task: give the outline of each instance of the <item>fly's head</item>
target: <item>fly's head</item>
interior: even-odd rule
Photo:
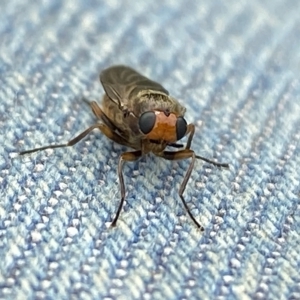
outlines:
[[[139,118],[139,127],[140,131],[144,134],[146,139],[157,141],[163,141],[169,143],[173,143],[179,140],[184,137],[187,131],[187,123],[183,116],[179,116],[167,110],[163,111],[153,110],[155,111],[147,111],[142,114]]]

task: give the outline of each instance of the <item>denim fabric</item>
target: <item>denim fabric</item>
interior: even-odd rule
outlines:
[[[0,299],[264,299],[300,299],[300,204],[300,145],[300,2],[291,0],[217,1],[169,0],[155,1],[70,1],[51,0],[37,1],[14,0],[1,2],[0,33],[1,48],[0,55],[0,185]],[[98,78],[101,69],[120,63],[128,65],[160,83],[187,108],[186,119],[197,126],[192,146],[197,154],[230,164],[230,170],[221,170],[201,161],[197,162],[185,192],[185,198],[194,216],[206,228],[203,233],[199,232],[188,216],[178,195],[179,187],[188,166],[189,161],[169,162],[151,155],[125,166],[126,201],[116,228],[109,227],[120,200],[117,172],[118,156],[127,149],[113,143],[96,130],[74,147],[44,151],[22,157],[18,156],[19,151],[54,143],[64,143],[94,123],[96,119],[82,98],[100,101],[104,92]]]

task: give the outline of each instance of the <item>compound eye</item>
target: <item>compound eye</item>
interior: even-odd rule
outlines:
[[[149,111],[142,114],[139,119],[139,127],[141,131],[143,134],[147,134],[150,133],[154,126],[156,121],[156,116],[154,112],[153,111]]]
[[[186,120],[182,117],[178,117],[176,123],[176,130],[177,140],[179,140],[185,136],[187,129],[187,124]]]

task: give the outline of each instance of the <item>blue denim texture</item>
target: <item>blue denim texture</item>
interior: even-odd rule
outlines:
[[[300,214],[299,210],[300,186],[300,2],[287,0],[219,1],[166,0],[158,1],[64,1],[54,0],[34,1],[14,0],[1,2],[0,23],[0,145],[0,299],[269,299],[300,299]],[[198,160],[185,192],[185,198],[194,216],[206,227],[203,233],[199,232],[188,216],[178,196],[178,191],[189,161],[169,162],[150,155],[135,163],[128,163],[124,169],[127,192],[126,201],[116,229],[109,227],[120,200],[117,172],[118,157],[126,148],[112,143],[97,130],[74,147],[44,151],[19,158],[18,151],[55,143],[64,143],[94,123],[96,119],[82,98],[100,100],[104,92],[98,79],[99,72],[106,67],[120,63],[128,65],[160,83],[187,108],[187,120],[196,124],[196,130],[192,147],[199,155],[230,163],[230,170],[221,170]]]

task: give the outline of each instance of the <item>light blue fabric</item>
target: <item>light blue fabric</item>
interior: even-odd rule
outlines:
[[[0,185],[0,299],[271,299],[300,299],[300,215],[299,211],[300,183],[300,2],[291,0],[247,1],[195,1],[189,0],[137,1],[64,1],[54,0],[36,1],[14,0],[1,2],[0,33],[1,48],[0,55]],[[197,154],[230,164],[230,170],[221,170],[198,160],[185,192],[185,197],[194,216],[206,228],[203,233],[199,232],[186,213],[177,192],[189,162],[168,162],[150,155],[135,163],[127,164],[124,170],[127,194],[126,201],[116,228],[109,227],[120,200],[117,172],[118,157],[126,148],[116,145],[96,131],[74,147],[46,151],[19,158],[18,151],[55,143],[64,143],[97,121],[82,98],[100,101],[104,92],[98,78],[99,72],[106,67],[120,63],[128,65],[160,83],[187,108],[187,120],[196,124],[196,130],[192,147]]]

